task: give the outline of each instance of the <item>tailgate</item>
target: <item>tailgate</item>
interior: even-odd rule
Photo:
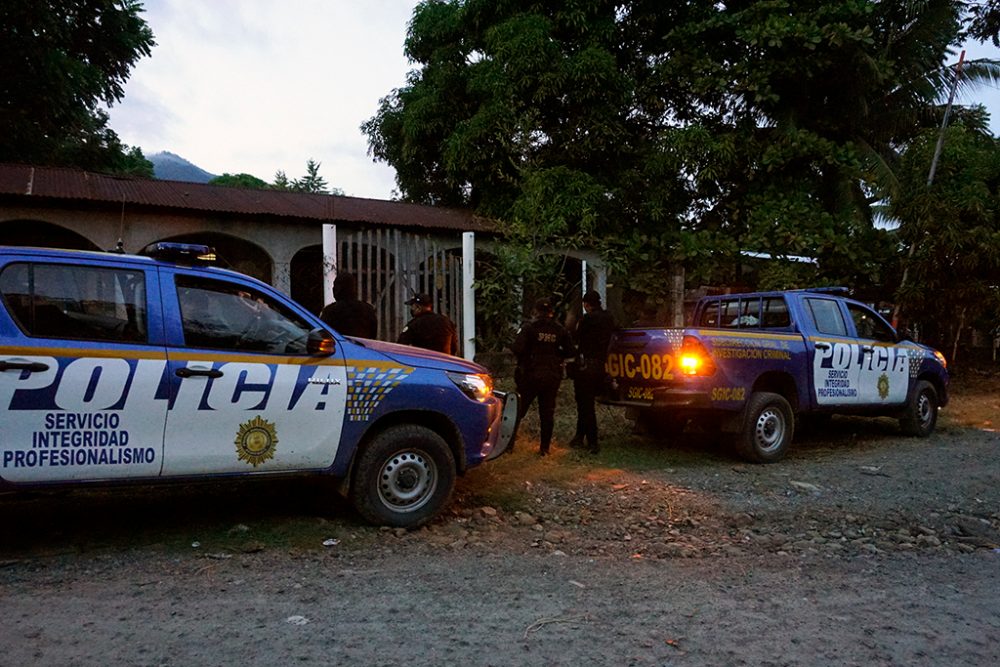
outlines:
[[[613,395],[608,397],[616,402],[641,403],[653,402],[654,394],[653,389],[677,384],[680,380],[677,358],[684,337],[684,329],[649,328],[620,330],[613,335],[609,347],[606,369],[612,379]]]

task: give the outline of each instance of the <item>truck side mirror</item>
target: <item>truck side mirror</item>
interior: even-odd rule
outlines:
[[[910,330],[906,327],[902,327],[897,330],[897,340],[902,341],[913,340],[912,334]]]
[[[335,349],[335,341],[329,332],[321,328],[317,328],[310,331],[307,340],[307,353],[316,356],[328,356],[334,353]]]

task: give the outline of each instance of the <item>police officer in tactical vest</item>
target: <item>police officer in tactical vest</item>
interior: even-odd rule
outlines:
[[[518,331],[512,350],[517,360],[515,379],[517,390],[521,397],[518,413],[518,424],[522,420],[532,402],[537,398],[540,424],[540,456],[546,456],[549,451],[554,425],[554,415],[558,390],[563,377],[565,361],[575,355],[571,338],[567,330],[553,319],[554,312],[552,304],[548,299],[540,299],[535,304],[533,311],[534,319],[526,324]]]
[[[575,341],[580,355],[570,367],[570,373],[573,378],[575,400],[577,409],[577,421],[575,437],[570,442],[570,447],[581,448],[586,444],[589,451],[595,454],[599,452],[598,435],[595,401],[605,382],[605,371],[604,367],[609,343],[616,326],[613,316],[602,308],[601,297],[597,291],[589,290],[583,297],[584,314],[578,323],[575,332]]]

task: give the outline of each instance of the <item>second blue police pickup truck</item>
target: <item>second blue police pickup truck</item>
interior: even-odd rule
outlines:
[[[879,314],[865,304],[846,298],[842,287],[801,290],[724,295],[703,298],[696,306],[692,328],[637,328],[618,331],[610,343],[606,369],[612,381],[604,402],[633,408],[639,420],[682,427],[691,417],[735,435],[740,454],[750,461],[765,463],[779,460],[786,454],[799,418],[837,413],[896,416],[904,433],[925,437],[934,430],[939,408],[947,403],[949,379],[943,354],[897,333]]]
[[[209,247],[163,243],[147,248],[149,256],[5,247],[0,254],[0,490],[131,481],[212,479],[322,473],[342,480],[341,488],[367,520],[409,528],[427,522],[448,501],[457,475],[502,453],[512,437],[517,395],[495,392],[487,369],[459,358],[406,346],[343,336],[272,288],[245,275],[201,265]]]

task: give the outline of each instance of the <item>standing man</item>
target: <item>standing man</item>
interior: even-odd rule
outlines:
[[[323,308],[320,314],[321,320],[343,335],[353,336],[374,339],[377,335],[377,318],[375,310],[371,304],[359,300],[357,293],[357,281],[353,273],[338,273],[335,278],[332,291],[335,301]]]
[[[520,399],[517,422],[522,420],[537,396],[540,425],[540,456],[546,456],[549,451],[554,425],[554,415],[558,390],[562,379],[564,362],[574,355],[572,340],[567,330],[553,319],[554,310],[549,299],[540,299],[535,303],[533,311],[534,319],[519,330],[512,347],[516,359],[515,380]]]
[[[590,290],[583,296],[583,305],[585,312],[576,327],[575,340],[579,353],[573,375],[574,394],[577,410],[576,433],[570,443],[570,447],[583,448],[585,440],[589,451],[595,454],[599,452],[598,435],[595,400],[605,381],[605,364],[609,343],[616,326],[613,316],[602,308],[600,293]]]
[[[410,308],[412,318],[403,329],[398,339],[399,343],[441,352],[453,355],[458,355],[458,336],[456,327],[453,321],[446,316],[433,311],[432,300],[430,294],[420,293],[405,302]]]

